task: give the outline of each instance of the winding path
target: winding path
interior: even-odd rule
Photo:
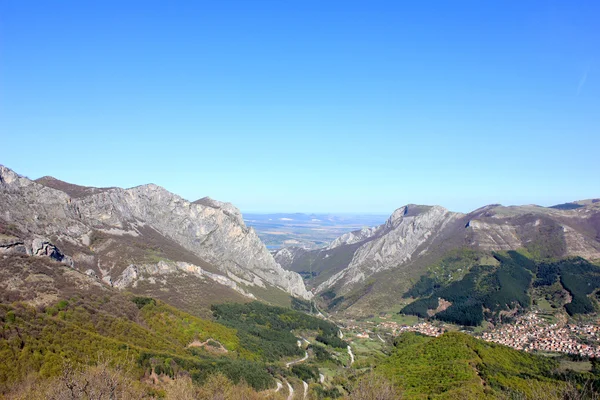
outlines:
[[[381,338],[381,337],[378,333],[377,336],[381,342],[385,343],[385,340]]]
[[[294,390],[290,383],[286,380],[285,383],[287,384],[288,388],[289,394],[287,398],[287,400],[293,400]]]
[[[303,358],[286,363],[286,368],[288,368],[293,365],[299,363],[306,361],[308,358],[308,353],[309,352],[305,351],[305,355]]]
[[[347,347],[348,353],[351,359],[350,361],[350,365],[352,365],[353,364],[355,360],[354,355],[352,352],[351,346],[349,344]]]
[[[275,393],[279,392],[282,388],[283,386],[281,382],[280,381],[276,381],[277,387],[275,391]]]
[[[307,398],[309,385],[308,384],[307,382],[303,381],[304,392],[303,397],[305,399]]]

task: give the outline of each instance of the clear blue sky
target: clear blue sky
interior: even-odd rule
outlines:
[[[192,201],[206,195],[235,204],[244,211],[367,212],[387,213],[407,203],[439,204],[462,212],[490,203],[546,205],[600,195],[600,2],[596,1],[297,1],[49,1],[1,0],[0,5],[0,163],[32,178],[48,175],[82,185],[130,187],[152,181]]]

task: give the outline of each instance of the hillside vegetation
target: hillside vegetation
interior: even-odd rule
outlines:
[[[296,389],[296,396],[302,395],[303,381],[308,384],[307,399],[342,398],[346,399],[447,398],[495,398],[505,396],[528,396],[535,391],[560,394],[567,390],[580,390],[587,378],[595,384],[595,376],[589,373],[561,375],[556,372],[557,362],[481,341],[459,333],[446,334],[438,338],[423,337],[415,334],[404,334],[397,339],[391,352],[388,344],[376,342],[378,351],[350,335],[349,342],[338,337],[338,327],[333,323],[295,310],[267,305],[259,302],[213,305],[214,320],[206,320],[189,314],[151,297],[141,297],[95,285],[78,288],[68,284],[86,278],[78,275],[76,280],[66,272],[77,273],[55,262],[39,259],[20,257],[19,261],[30,265],[21,277],[24,283],[33,278],[45,283],[36,295],[28,298],[21,285],[12,285],[20,291],[5,292],[0,305],[0,398],[13,399],[116,398],[139,399],[235,399],[286,398],[289,394],[286,381]],[[570,273],[567,283],[582,272],[588,273],[587,264],[574,260],[566,264],[546,265],[534,282],[558,282],[561,276]],[[357,358],[352,365],[347,352],[350,344]],[[59,300],[40,303],[40,295],[47,299],[50,293]],[[312,309],[309,304],[295,302],[296,306]]]
[[[554,399],[565,398],[582,398],[579,393],[574,397],[568,397],[566,391],[582,386],[587,382],[595,382],[595,377],[591,374],[580,374],[564,375],[557,372],[558,362],[550,358],[533,355],[476,339],[466,334],[456,332],[448,333],[436,338],[423,336],[415,333],[408,332],[399,336],[394,343],[395,349],[388,359],[376,368],[376,371],[384,375],[398,387],[404,399],[485,399],[508,398]]]
[[[288,356],[302,356],[305,352],[297,344],[297,336],[291,331],[310,332],[316,334],[316,340],[334,347],[346,348],[347,343],[337,337],[338,328],[330,322],[306,314],[298,311],[268,305],[258,302],[252,302],[244,304],[237,303],[214,305],[213,310],[216,320],[223,325],[236,329],[242,346],[247,350],[260,355],[262,359],[272,361]]]
[[[152,372],[173,376],[182,371],[187,371],[195,381],[202,383],[211,373],[221,372],[235,382],[243,380],[258,390],[275,385],[264,364],[254,361],[258,356],[242,346],[235,330],[214,322],[200,319],[153,299],[128,297],[115,293],[108,295],[81,294],[60,301],[48,307],[33,307],[18,303],[0,305],[0,356],[3,362],[0,368],[0,391],[5,391],[31,374],[38,375],[41,379],[60,375],[66,361],[78,364],[91,364],[101,356],[134,370],[139,376]],[[189,347],[193,342],[202,343],[208,341],[207,346]]]
[[[557,261],[535,261],[516,251],[509,251],[505,253],[493,253],[498,265],[475,265],[461,279],[445,283],[436,276],[428,275],[422,277],[405,296],[421,296],[417,300],[404,307],[400,313],[427,318],[434,318],[447,322],[470,326],[479,325],[485,319],[495,320],[502,311],[527,309],[531,304],[531,288],[549,287],[559,283],[570,295],[572,300],[563,306],[570,315],[593,313],[596,309],[595,301],[588,296],[600,287],[600,267],[580,258],[570,258]],[[452,304],[444,310],[434,313],[439,305],[439,298]]]

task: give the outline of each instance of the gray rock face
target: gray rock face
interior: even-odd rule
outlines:
[[[233,280],[225,276],[207,271],[198,266],[183,262],[160,261],[156,264],[131,265],[126,268],[114,284],[115,287],[121,288],[134,287],[141,281],[147,280],[152,282],[165,276],[180,273],[191,274],[204,280],[209,279],[216,283],[226,286],[251,299],[257,299],[254,295],[248,292],[241,287]]]
[[[444,229],[446,225],[459,218],[461,214],[451,212],[439,206],[430,207],[423,211],[419,210],[413,213],[412,206],[405,206],[395,211],[384,225],[378,228],[380,235],[372,240],[368,241],[357,249],[348,267],[333,276],[318,287],[317,291],[325,291],[331,286],[340,284],[344,287],[349,287],[364,280],[378,272],[393,268],[406,262],[416,255],[418,250],[431,239],[431,237]]]
[[[30,245],[26,247],[27,254],[35,256],[41,256],[50,258],[54,260],[65,264],[73,268],[74,263],[72,258],[62,253],[54,244],[50,243],[47,239],[37,237],[32,240]]]
[[[276,262],[253,230],[246,227],[239,211],[233,205],[206,198],[192,203],[154,184],[143,185],[129,189],[107,188],[100,191],[87,190],[81,197],[73,198],[59,190],[44,186],[18,175],[6,167],[0,166],[0,218],[33,235],[51,236],[75,246],[86,247],[90,245],[90,235],[93,230],[123,237],[140,237],[143,227],[149,227],[216,267],[232,280],[240,284],[265,286],[270,284],[295,296],[307,299],[311,297],[299,275],[285,270]],[[46,244],[36,242],[36,252],[49,252],[54,250]],[[116,282],[118,278],[111,278]]]
[[[0,236],[0,254],[24,254],[22,255],[28,254],[28,250],[25,245],[24,241],[18,238],[9,236]]]
[[[299,247],[284,247],[277,250],[272,254],[276,262],[284,268],[286,269],[290,268],[292,264],[296,258],[305,254],[309,251]]]
[[[0,237],[0,254],[20,254],[39,257],[46,257],[73,267],[74,263],[72,258],[64,254],[53,244],[48,241],[48,239],[36,237],[31,240],[24,240],[14,237],[4,236],[6,237]]]

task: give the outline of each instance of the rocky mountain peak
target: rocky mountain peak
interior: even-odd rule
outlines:
[[[397,221],[398,221],[406,215],[408,211],[408,205],[399,208],[394,211],[388,219],[387,221],[387,225],[392,225]]]
[[[341,286],[342,291],[347,291],[354,285],[364,281],[374,274],[405,264],[418,255],[428,251],[428,244],[438,235],[442,234],[449,222],[459,218],[461,214],[453,213],[442,207],[438,206],[407,205],[396,210],[384,225],[378,229],[377,234],[356,249],[348,266],[317,287],[319,293],[334,285]]]
[[[193,202],[192,204],[198,204],[203,206],[221,210],[230,216],[234,218],[241,224],[245,226],[242,215],[238,208],[232,204],[228,202],[224,202],[213,199],[207,196]]]
[[[20,176],[10,169],[0,164],[0,183],[4,188],[13,187],[18,187],[26,185],[29,181],[28,179]]]
[[[435,205],[435,206],[420,205],[414,204],[409,204],[395,210],[391,215],[386,222],[386,226],[390,229],[392,229],[398,225],[405,218],[421,216],[426,214],[430,214],[436,215],[443,214],[449,211],[443,207]]]

